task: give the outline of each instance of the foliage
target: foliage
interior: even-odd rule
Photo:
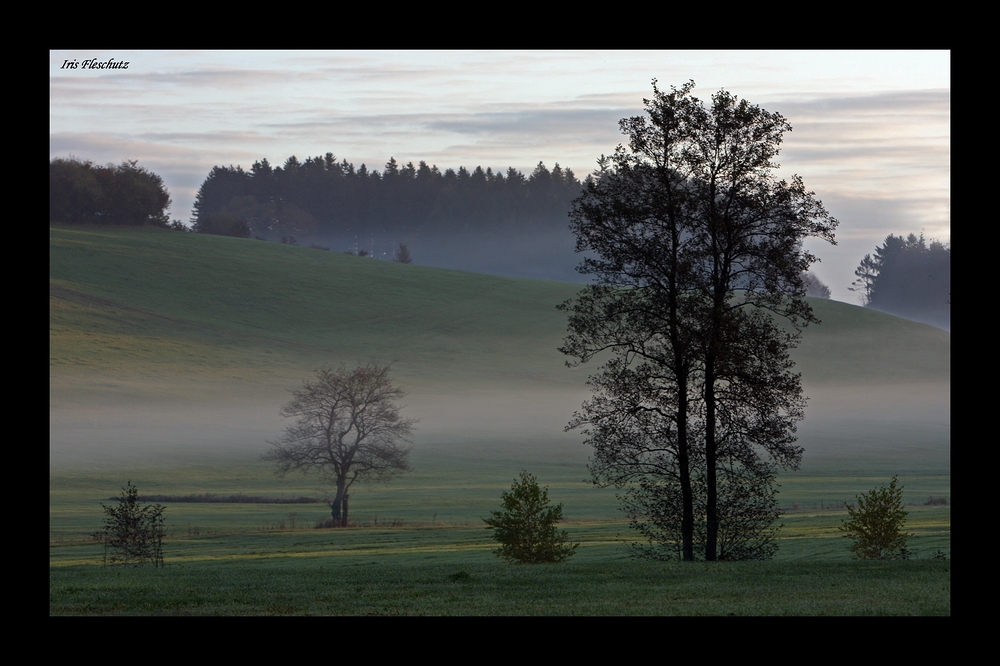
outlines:
[[[926,242],[922,233],[919,237],[911,233],[906,237],[889,234],[881,246],[876,247],[874,255],[865,255],[855,272],[857,278],[849,289],[858,292],[864,306],[923,322],[947,326],[950,321],[950,247],[935,240]]]
[[[530,564],[563,561],[572,555],[579,544],[567,544],[567,532],[557,530],[554,524],[562,520],[562,503],[551,508],[547,488],[541,489],[533,475],[522,470],[519,481],[515,479],[510,491],[505,491],[501,497],[502,510],[491,512],[492,517],[484,521],[493,532],[493,538],[501,544],[494,552],[509,562]]]
[[[117,506],[102,506],[105,516],[102,535],[104,544],[104,564],[121,564],[135,566],[148,562],[153,563],[157,567],[163,566],[162,542],[165,532],[163,513],[165,508],[161,505],[144,505],[138,501],[138,490],[129,482],[122,490]]]
[[[400,242],[394,257],[395,262],[406,264],[410,264],[412,261],[411,255],[407,244]]]
[[[505,173],[482,167],[441,170],[423,161],[399,165],[392,157],[381,172],[348,162],[328,153],[301,161],[292,155],[281,166],[272,167],[266,158],[254,163],[248,172],[237,166],[214,166],[199,189],[194,206],[194,226],[207,215],[234,214],[249,225],[253,234],[275,240],[283,235],[366,238],[399,233],[453,232],[474,224],[478,230],[519,228],[536,229],[541,225],[564,231],[569,202],[579,193],[580,183],[571,170],[557,164],[550,170],[540,162],[528,177],[511,167]]]
[[[166,211],[170,204],[170,198],[161,177],[139,166],[136,160],[124,161],[118,165],[98,166],[89,161],[55,158],[50,163],[50,223],[71,224],[148,225],[166,227],[169,223]]]
[[[894,475],[888,487],[873,489],[868,493],[856,496],[857,505],[846,505],[851,520],[844,520],[839,529],[847,534],[843,536],[854,540],[850,548],[856,559],[879,560],[907,559],[909,554],[906,547],[908,538],[915,535],[904,531],[907,514],[902,501],[902,486],[897,488],[897,478]]]
[[[719,517],[718,546],[718,559],[725,561],[771,559],[777,551],[775,522],[781,515],[776,498],[775,465],[757,462],[755,467],[747,467],[737,464],[725,464],[720,468],[718,513]],[[682,515],[681,496],[677,484],[648,475],[619,495],[623,511],[630,517],[630,526],[644,537],[648,543],[632,545],[633,553],[639,557],[658,560],[683,559],[683,542],[680,519]],[[705,513],[705,478],[703,466],[697,466],[698,473],[693,480],[694,511],[701,516]],[[695,525],[693,540],[696,554],[703,551],[707,536],[705,522],[699,520]]]
[[[227,236],[241,238],[249,238],[251,234],[251,229],[247,222],[233,214],[222,213],[214,215],[206,215],[199,219],[192,228],[193,232],[205,234]]]
[[[570,214],[579,252],[588,252],[578,271],[595,276],[597,282],[560,307],[569,313],[569,333],[561,350],[581,363],[611,351],[612,358],[590,380],[595,395],[574,416],[567,428],[582,428],[595,450],[590,467],[595,484],[623,487],[638,483],[638,502],[674,512],[668,522],[680,525],[683,560],[693,560],[697,516],[704,516],[704,558],[718,559],[723,506],[739,494],[726,498],[725,470],[764,470],[769,463],[796,469],[802,450],[794,445],[795,424],[803,417],[804,398],[788,352],[798,342],[800,327],[816,320],[806,300],[804,274],[816,258],[802,248],[803,239],[813,236],[832,242],[836,222],[796,175],[789,183],[772,175],[782,135],[791,128],[780,114],[769,113],[721,90],[708,107],[692,95],[693,82],[661,93],[654,80],[654,99],[645,101],[648,115],[621,120],[620,126],[629,141],[610,158],[602,157]],[[763,493],[755,515],[769,515],[769,493]],[[774,317],[786,318],[794,330],[784,331]],[[649,493],[672,492],[659,503]]]
[[[341,366],[336,370],[326,367],[318,369],[315,381],[306,381],[301,388],[293,391],[293,398],[281,411],[282,416],[296,419],[279,440],[271,442],[272,448],[263,458],[274,463],[280,477],[292,470],[313,471],[336,486],[336,492],[330,503],[333,521],[347,527],[349,491],[356,480],[386,482],[398,474],[409,470],[407,442],[411,440],[415,420],[401,418],[397,402],[407,394],[391,384],[390,367],[371,359],[366,365],[351,369]]]
[[[825,284],[812,272],[807,272],[803,277],[805,287],[806,287],[806,296],[828,299],[831,297],[831,289]]]

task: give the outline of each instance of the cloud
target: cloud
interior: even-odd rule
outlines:
[[[799,97],[776,100],[770,107],[780,108],[780,112],[787,118],[797,117],[802,118],[857,117],[861,115],[912,115],[919,114],[941,116],[950,116],[950,89],[933,89],[931,90],[906,90],[884,91],[861,95],[849,95],[832,93],[806,98]]]

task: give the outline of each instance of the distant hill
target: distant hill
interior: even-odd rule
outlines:
[[[106,422],[130,424],[124,410],[165,403],[193,404],[210,413],[213,405],[243,400],[259,405],[261,423],[271,424],[286,393],[320,364],[352,363],[372,356],[394,362],[394,373],[415,407],[438,398],[443,412],[458,414],[460,401],[476,399],[483,417],[469,417],[467,427],[529,427],[530,418],[518,416],[517,409],[533,409],[557,435],[587,390],[584,383],[592,367],[567,368],[558,350],[565,332],[565,316],[554,307],[575,294],[580,284],[500,277],[396,263],[283,244],[147,228],[83,228],[50,228],[50,394],[54,438],[78,436],[78,423],[90,423],[96,435]],[[938,405],[934,423],[947,430],[951,334],[869,309],[823,299],[811,300],[822,325],[808,327],[795,357],[819,424],[823,411],[819,395],[848,409],[877,412],[880,402],[901,404],[904,412],[929,414],[926,405]],[[424,419],[424,432],[446,429],[449,421]],[[544,410],[537,396],[552,396],[558,403]],[[912,401],[906,392],[920,390]]]

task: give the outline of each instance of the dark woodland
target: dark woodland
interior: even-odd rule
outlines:
[[[255,162],[248,172],[238,167],[214,167],[199,190],[192,220],[195,231],[214,233],[204,222],[208,216],[231,215],[247,223],[251,234],[273,240],[290,234],[300,238],[356,235],[361,238],[388,232],[402,237],[413,233],[474,230],[479,231],[556,225],[565,230],[570,201],[578,195],[581,185],[571,170],[556,165],[551,171],[540,162],[528,177],[511,167],[504,174],[479,167],[441,170],[426,163],[398,165],[393,157],[381,171],[359,167],[328,153],[323,157],[308,158],[302,163],[293,155],[281,166],[272,168],[267,159]]]
[[[857,278],[850,289],[859,293],[864,306],[950,330],[951,287],[950,282],[950,246],[935,240],[926,242],[922,233],[919,237],[911,233],[907,237],[888,235],[882,245],[876,247],[874,254],[865,255],[855,273]]]

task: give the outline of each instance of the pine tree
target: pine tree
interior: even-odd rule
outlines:
[[[579,544],[567,544],[567,531],[558,531],[554,524],[562,520],[562,504],[549,507],[548,488],[541,489],[533,475],[523,470],[520,475],[520,482],[515,479],[510,491],[501,494],[502,511],[494,511],[491,518],[484,520],[490,530],[494,530],[493,537],[502,545],[493,552],[508,561],[516,563],[541,563],[562,561],[571,556]]]
[[[119,497],[117,506],[102,506],[105,514],[103,534],[105,549],[104,563],[137,566],[146,562],[151,562],[157,567],[163,566],[162,540],[165,535],[165,530],[162,505],[143,505],[138,499],[138,491],[129,481]]]

